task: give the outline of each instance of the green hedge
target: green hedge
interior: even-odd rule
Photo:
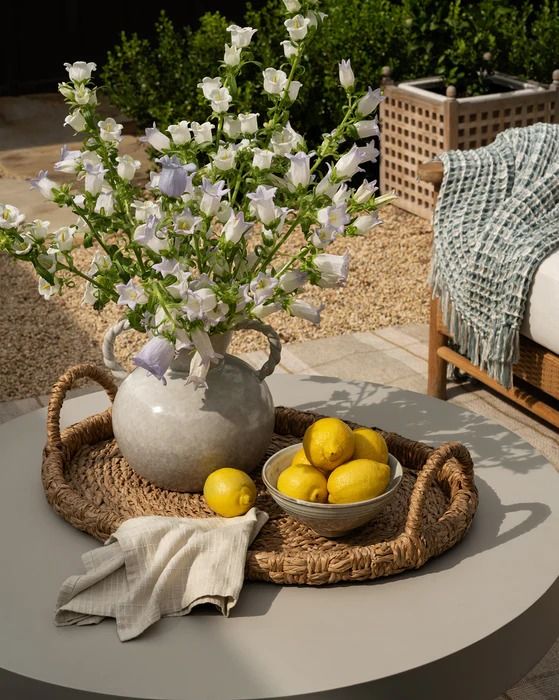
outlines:
[[[344,95],[338,83],[337,63],[342,58],[350,58],[360,87],[379,84],[382,66],[390,65],[396,81],[436,74],[457,87],[459,95],[481,94],[487,91],[486,73],[496,70],[548,83],[553,69],[559,67],[559,0],[545,0],[536,7],[527,1],[522,6],[512,6],[504,0],[400,0],[322,0],[321,9],[328,14],[320,35],[312,45],[306,62],[301,93],[292,110],[294,126],[315,140],[337,122]],[[222,57],[229,21],[217,12],[204,14],[196,30],[175,28],[163,11],[157,23],[154,42],[122,32],[120,43],[109,53],[102,74],[106,89],[113,103],[142,126],[157,122],[161,127],[183,118],[200,121],[207,117],[207,107],[196,84],[206,75],[213,76]],[[245,23],[258,29],[252,48],[255,57],[262,65],[249,65],[238,109],[262,111],[267,102],[260,89],[261,67],[278,66],[283,56],[279,42],[286,38],[282,0],[271,0],[261,12],[248,7]],[[487,52],[491,52],[491,62],[483,59]]]

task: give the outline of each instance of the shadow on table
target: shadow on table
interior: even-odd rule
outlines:
[[[353,422],[370,423],[371,414],[376,416],[376,427],[390,431],[393,424],[406,424],[409,428],[402,434],[406,437],[437,445],[453,440],[461,442],[469,449],[474,459],[476,470],[491,467],[503,467],[522,475],[543,467],[547,468],[548,462],[520,437],[480,415],[458,406],[418,393],[394,387],[358,382],[350,382],[346,380],[343,384],[352,386],[355,390],[351,392],[333,387],[326,410],[324,398],[297,405],[298,409],[330,414],[342,417],[350,415]],[[316,384],[336,384],[341,380],[320,376],[301,377],[303,381],[311,381]]]
[[[357,423],[370,424],[372,415],[376,426],[390,431],[392,425],[407,425],[404,436],[436,445],[453,440],[461,441],[470,451],[474,460],[480,504],[470,530],[460,543],[444,554],[432,560],[419,570],[402,575],[407,576],[419,576],[453,567],[463,560],[499,546],[539,526],[549,517],[551,510],[547,504],[536,502],[523,502],[503,504],[494,489],[482,478],[483,470],[489,468],[504,468],[518,475],[526,475],[542,468],[549,469],[548,462],[520,437],[481,416],[461,408],[421,394],[393,387],[345,381],[355,390],[336,389],[334,385],[338,380],[326,377],[314,376],[307,379],[315,383],[333,385],[327,404],[323,399],[297,405],[298,409],[327,413],[341,417],[348,416]],[[514,513],[524,513],[522,520],[508,526]]]

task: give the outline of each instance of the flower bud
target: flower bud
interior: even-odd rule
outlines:
[[[351,89],[354,85],[355,79],[353,71],[351,65],[350,59],[346,60],[342,60],[338,65],[339,69],[339,79],[342,86],[345,90]]]

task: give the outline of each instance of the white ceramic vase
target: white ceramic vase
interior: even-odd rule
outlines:
[[[258,330],[267,336],[270,349],[269,359],[260,370],[256,371],[241,359],[226,353],[232,333],[211,337],[216,352],[225,356],[217,365],[212,366],[207,375],[207,389],[195,389],[193,384],[186,384],[192,353],[181,349],[165,375],[166,385],[139,366],[129,374],[116,362],[114,355],[114,342],[118,334],[129,328],[127,321],[121,321],[107,332],[103,346],[104,363],[117,380],[122,380],[113,404],[112,413],[113,432],[122,455],[137,473],[158,487],[180,492],[201,492],[207,475],[219,467],[235,467],[251,473],[260,463],[272,437],[274,422],[274,407],[271,394],[264,380],[280,361],[281,347],[279,337],[271,327],[256,321],[244,321],[236,328]]]

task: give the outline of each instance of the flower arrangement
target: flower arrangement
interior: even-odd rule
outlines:
[[[96,111],[96,88],[90,79],[96,64],[79,61],[65,65],[70,79],[58,87],[70,109],[64,123],[85,137],[81,150],[64,150],[54,170],[75,175],[76,184],[59,186],[42,171],[32,183],[45,197],[75,213],[77,223],[49,232],[49,222],[37,220],[25,224],[25,216],[9,204],[0,205],[0,249],[32,264],[39,275],[39,292],[47,299],[74,284],[74,276],[87,280],[84,301],[99,310],[111,301],[121,306],[131,326],[152,338],[133,360],[161,379],[180,348],[195,349],[199,356],[187,380],[203,387],[208,368],[220,358],[212,348],[210,336],[231,330],[247,319],[262,319],[280,310],[318,324],[321,310],[300,298],[306,284],[333,287],[345,284],[348,272],[348,257],[325,252],[335,237],[363,235],[379,222],[377,209],[392,200],[394,195],[376,196],[376,183],[365,180],[355,190],[350,183],[362,164],[379,157],[372,138],[379,133],[375,112],[382,98],[379,89],[357,93],[350,60],[339,63],[339,79],[345,95],[344,117],[337,127],[325,136],[315,151],[309,152],[303,136],[290,127],[289,109],[299,93],[304,49],[324,20],[315,0],[283,0],[287,15],[284,24],[289,37],[282,42],[284,58],[279,68],[262,67],[263,90],[269,101],[267,115],[234,112],[237,84],[244,65],[254,60],[249,49],[256,29],[232,25],[217,77],[204,77],[198,85],[212,112],[204,123],[181,121],[161,132],[154,123],[142,139],[155,154],[159,170],[150,173],[150,181],[143,191],[134,181],[141,162],[119,152],[122,128],[113,118],[100,119]],[[96,247],[90,269],[78,269],[73,257],[74,249]],[[287,256],[281,248],[298,227],[305,241],[295,255]]]

